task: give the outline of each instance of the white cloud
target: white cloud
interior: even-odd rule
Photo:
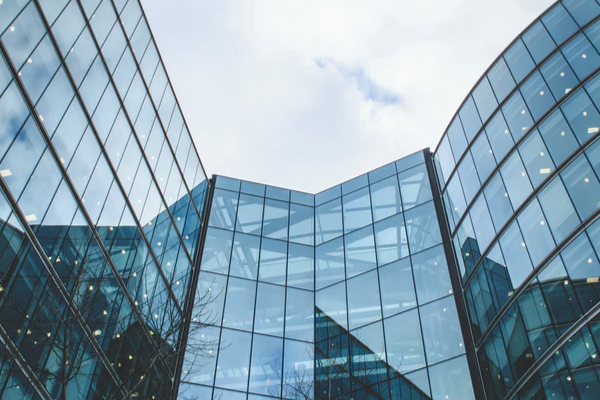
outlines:
[[[517,34],[550,4],[552,0],[435,0],[418,2],[402,0],[236,0],[175,0],[171,1],[143,0],[143,5],[207,173],[215,173],[312,192],[316,192],[425,147],[434,148],[456,110],[477,79]]]

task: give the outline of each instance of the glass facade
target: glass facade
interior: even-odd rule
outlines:
[[[598,259],[600,188],[600,143],[598,139],[600,131],[600,4],[592,0],[564,0],[556,3],[514,41],[477,83],[446,131],[435,153],[435,164],[460,277],[460,288],[468,313],[468,326],[477,357],[472,366],[482,378],[485,399],[589,399],[598,397],[599,376],[597,367],[598,331],[600,265]]]
[[[195,283],[193,263],[200,242],[207,181],[138,1],[6,0],[0,3],[0,343],[0,399],[168,398],[174,387],[173,379],[182,356],[190,289]]]
[[[202,296],[208,290],[219,294],[211,308],[211,320],[206,328],[218,341],[214,358],[196,369],[191,361],[184,366],[179,396],[192,399],[231,398],[340,399],[474,399],[459,320],[426,161],[431,159],[430,153],[424,150],[314,195],[219,176],[215,178],[197,296]]]
[[[0,399],[279,399],[492,400],[597,399],[600,392],[600,35],[600,0],[564,0],[556,2],[507,47],[478,81],[452,119],[433,155],[428,148],[321,192],[310,194],[219,176],[207,179],[138,0],[0,0]]]

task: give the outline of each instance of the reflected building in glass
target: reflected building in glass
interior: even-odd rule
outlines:
[[[595,0],[565,0],[556,2],[514,40],[478,81],[450,123],[433,153],[428,148],[321,192],[310,194],[219,176],[207,179],[138,0],[4,0],[0,5],[0,399],[185,399],[504,400],[597,399],[600,390],[600,3]]]

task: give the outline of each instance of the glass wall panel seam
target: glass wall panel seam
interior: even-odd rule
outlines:
[[[24,233],[39,259],[43,264],[52,284],[58,292],[59,295],[76,318],[87,339],[92,345],[110,376],[124,394],[121,381],[96,338],[91,331],[85,320],[73,303],[65,286],[49,261],[44,251],[35,234],[31,229],[27,220],[5,182],[4,178],[0,177],[0,190],[4,195],[15,216],[19,221],[22,226]]]
[[[126,285],[123,281],[110,255],[97,231],[93,222],[86,209],[82,203],[72,181],[63,164],[59,162],[60,158],[41,121],[37,118],[33,118],[49,151],[52,155],[55,166],[60,170],[62,178],[67,185],[73,198],[86,222],[113,275],[121,290],[129,302],[133,313],[140,322],[144,321]],[[38,115],[22,83],[17,78],[15,80],[28,107],[31,115]],[[82,107],[92,131],[96,132],[90,117],[84,107]],[[152,343],[151,335],[147,327],[146,328],[142,322],[141,326],[150,342]],[[41,18],[47,29],[47,21],[40,8],[37,8]],[[53,43],[55,51],[58,48],[51,32],[47,32]],[[7,54],[4,47],[0,42],[0,50],[6,59]],[[73,87],[73,82],[68,69],[64,70]],[[16,76],[14,68],[9,62],[7,64],[12,74]],[[80,102],[79,91],[75,90],[75,96]],[[30,2],[37,7],[40,7],[36,0]],[[147,242],[149,253],[151,249]],[[137,223],[140,221],[134,218]],[[112,171],[115,176],[116,179],[116,173]],[[169,292],[170,294],[170,289],[168,285]]]
[[[518,288],[515,289],[512,294],[498,311],[494,317],[489,323],[488,327],[483,331],[479,340],[475,343],[477,349],[481,348],[499,322],[506,314],[510,307],[516,303],[523,292],[527,290],[529,286],[535,279],[540,272],[574,240],[590,226],[600,218],[600,208],[579,224],[577,228],[570,233],[559,243],[553,249],[527,276]]]
[[[587,324],[593,322],[594,318],[600,315],[600,303],[596,303],[593,307],[582,316],[572,325],[550,346],[542,354],[514,385],[504,398],[504,400],[510,400],[514,399],[520,389],[534,377],[534,376],[544,365],[548,361],[566,344],[579,332],[589,325]]]
[[[485,259],[496,243],[498,243],[499,239],[527,206],[552,182],[553,182],[555,177],[560,176],[561,172],[568,168],[572,161],[582,154],[597,142],[600,137],[600,132],[591,137],[582,145],[552,171],[541,184],[530,193],[523,201],[521,205],[514,210],[512,214],[500,229],[498,229],[493,239],[484,251],[481,252],[481,256],[478,262],[476,263],[471,272],[463,281],[464,287],[468,286]]]
[[[146,81],[146,77],[140,74],[145,90],[148,95],[147,98],[151,103],[156,116],[157,121],[159,121],[165,140],[166,144],[168,145],[175,164],[182,178],[182,182],[185,186],[187,193],[191,193],[191,189],[188,186],[181,166],[178,161],[176,157],[176,153],[172,147],[178,144],[172,144],[167,134],[167,127],[163,122],[154,98],[149,94],[151,93],[150,88]],[[131,45],[130,39],[126,32],[119,13],[113,1],[111,0],[110,3],[112,4],[114,12],[117,16],[117,20],[126,42],[126,47],[125,51],[129,50],[129,51],[132,56],[133,61],[137,71],[141,71],[140,63],[138,61],[133,52],[133,48]],[[124,102],[118,95],[123,110],[127,112],[127,116],[129,112],[125,107]],[[187,128],[187,124],[185,123],[185,119],[183,119],[184,123],[182,129],[181,134],[190,134],[184,132]],[[172,86],[169,79],[165,69],[165,74],[167,77],[167,88]],[[175,112],[176,109],[181,110],[176,99],[175,107],[171,115]],[[192,200],[191,203],[199,217],[201,216]],[[142,154],[149,166],[150,167],[147,157],[144,151],[142,151]],[[136,140],[137,140],[139,145],[143,150],[143,147],[139,141],[138,135],[134,135]],[[115,85],[111,74],[109,74],[110,79],[113,85],[116,90],[116,85]],[[201,162],[200,163],[205,177],[206,179],[206,173],[203,168]],[[134,125],[128,116],[128,120],[133,128]],[[193,148],[195,149],[194,141],[192,139],[191,143]],[[151,36],[152,37],[150,30],[149,24],[146,23]],[[143,14],[143,10],[140,3],[139,5],[142,10],[142,18],[144,18]],[[163,97],[168,93],[166,88]],[[196,155],[199,161],[200,160],[196,151]],[[174,97],[175,95],[174,89],[172,90]],[[164,66],[161,59],[160,64]],[[184,114],[181,111],[182,119]],[[81,3],[81,0],[76,0],[80,3]],[[156,183],[157,187],[159,187],[157,181]],[[159,191],[162,197],[162,192],[159,190]],[[157,52],[158,54],[158,47],[156,47]],[[137,0],[129,0],[132,1],[139,1]],[[166,203],[165,199],[162,200]],[[100,55],[100,49],[99,52]],[[160,54],[159,57],[160,60]]]
[[[107,154],[93,121],[86,107],[81,107],[84,114],[94,135],[100,146],[101,153],[104,157],[107,164],[114,178],[114,182],[118,185],[124,200],[127,208],[133,216],[138,230],[147,247],[150,254],[156,266],[156,269],[163,280],[168,293],[173,303],[177,308],[180,314],[182,314],[182,310],[177,299],[172,293],[170,283],[164,275],[161,266],[143,229],[125,190],[111,161]],[[110,256],[96,230],[92,229],[93,232],[107,258],[113,272],[124,292],[129,293],[110,257]],[[77,202],[91,227],[95,226],[88,214],[86,209],[82,205],[76,190],[74,188],[67,173],[62,164],[57,162],[65,179],[68,181]],[[38,0],[32,0],[37,7],[41,18],[46,27],[49,36],[57,53],[59,48],[53,34],[49,28],[48,23],[39,3]],[[75,84],[68,67],[64,65],[64,61],[61,56],[61,64],[74,91],[75,96],[81,104],[85,104],[82,100],[79,92]],[[86,25],[90,31],[91,36],[98,50],[98,56],[102,61],[103,66],[106,70],[106,64],[97,42],[95,35],[89,26],[89,22],[86,18]],[[171,220],[172,225],[175,225],[168,207],[164,208]],[[132,309],[137,310],[132,296],[130,299]],[[79,0],[77,0],[82,15],[86,15]],[[47,147],[56,152],[50,140]],[[40,130],[45,133],[45,128],[41,125]],[[125,112],[125,107],[121,101],[120,105]],[[60,158],[54,153],[56,161]],[[111,83],[113,83],[114,90],[114,83],[109,73]],[[130,125],[131,123],[127,114],[125,113]],[[173,230],[179,235],[178,229]],[[152,179],[156,178],[151,172]],[[184,243],[180,236],[180,243]],[[37,117],[35,121],[39,124]],[[141,154],[145,157],[143,150]],[[134,127],[131,131],[134,132]],[[162,200],[164,205],[164,198]]]
[[[491,171],[487,179],[481,183],[480,187],[473,196],[473,200],[467,205],[463,214],[458,220],[454,229],[451,233],[454,238],[462,222],[470,211],[475,201],[494,177],[495,175],[512,155],[517,151],[521,144],[525,142],[552,113],[560,109],[560,107],[575,95],[580,89],[584,90],[586,94],[585,85],[595,78],[600,76],[600,66],[597,69],[576,85],[572,89],[569,93],[554,103],[552,107],[548,110],[536,121],[532,125],[524,136],[517,140],[511,148],[500,161],[496,162],[496,167]],[[584,143],[588,143],[590,140],[599,137],[598,132],[588,138]],[[547,180],[553,175],[549,175],[544,179]],[[458,163],[455,169],[458,170]],[[530,108],[525,103],[525,107]],[[466,155],[468,150],[463,154]],[[462,184],[461,191],[463,191]]]
[[[442,244],[448,265],[448,269],[452,288],[452,295],[455,301],[467,359],[475,396],[476,399],[485,399],[482,374],[477,359],[475,343],[472,331],[470,318],[463,290],[461,286],[461,280],[451,237],[446,213],[444,212],[444,208],[433,160],[433,155],[429,149],[425,150],[426,167],[429,177],[433,198],[442,239]]]
[[[28,363],[24,358],[18,348],[14,343],[2,325],[0,325],[0,344],[2,344],[21,372],[26,378],[39,396],[43,399],[52,400],[52,396],[51,396],[35,374]]]
[[[468,141],[467,146],[463,152],[455,162],[453,169],[445,181],[448,182],[456,173],[458,167],[466,156],[467,152],[471,149],[472,145],[483,133],[488,124],[497,113],[501,111],[503,106],[512,98],[513,94],[519,92],[524,83],[532,76],[550,59],[557,54],[561,53],[562,49],[568,45],[574,38],[581,34],[587,37],[585,30],[600,20],[600,15],[599,15],[578,29],[568,38],[558,45],[545,57],[539,63],[535,63],[534,68],[525,75],[505,97],[496,107],[491,115],[484,121],[471,141]],[[527,137],[543,119],[547,117],[548,113],[546,113],[527,131]],[[571,92],[563,97],[558,101],[562,102],[572,94],[580,85],[578,84],[572,88]],[[438,147],[443,138],[447,136],[448,130],[451,124],[450,123],[441,138],[433,154],[437,154]],[[472,91],[476,88],[480,81],[478,81],[469,94],[463,102],[464,104],[471,97]],[[442,196],[446,191],[447,187],[447,182],[439,186],[442,188]],[[541,21],[541,17],[533,22],[532,25]],[[529,55],[531,53],[525,45],[525,49]],[[462,103],[458,112],[454,115],[457,116],[463,105]],[[481,78],[487,77],[488,70]],[[515,42],[521,39],[520,35],[511,45]],[[554,4],[562,3],[563,0],[559,0]],[[584,79],[597,73],[597,70]],[[490,66],[490,70],[494,66],[496,61]],[[505,54],[503,52],[497,60]],[[559,103],[555,102],[553,107]],[[512,73],[509,68],[509,73]],[[514,79],[516,83],[518,80]],[[583,79],[580,83],[584,81]]]
[[[148,23],[146,15],[144,9],[141,4],[140,0],[133,0],[138,2],[142,15],[142,17],[147,24],[151,42],[156,43],[153,33]],[[207,177],[206,171],[199,156],[197,149],[194,144],[193,148],[195,156],[199,161],[200,166],[205,177]],[[156,48],[160,64],[164,66],[165,65],[159,49],[157,45]],[[176,107],[181,110],[180,103],[174,90],[173,93]],[[186,119],[182,111],[182,118],[184,123],[184,127],[190,132]],[[173,87],[170,80],[169,76],[166,72],[166,67],[165,72],[167,80],[169,86]],[[128,45],[130,45],[128,37],[127,39]]]
[[[141,151],[141,155],[150,174],[152,180],[156,188],[162,204],[164,205],[166,214],[170,219],[172,227],[177,227],[169,206],[161,190],[153,170],[151,167],[144,149],[135,133],[135,126],[130,117],[129,112],[125,106],[124,102],[120,95],[117,95],[118,102],[132,132],[132,136],[136,142]],[[90,25],[89,21],[84,16],[85,24],[89,31],[98,51],[98,56],[102,61],[102,63],[108,75],[109,83],[116,93],[120,93],[112,75],[108,69],[104,55],[98,42],[95,33]],[[126,191],[125,191],[118,175],[116,169],[106,151],[97,133],[96,129],[93,129],[101,146],[102,152],[106,156],[106,160],[115,178],[115,181],[119,182],[119,186],[131,211],[135,215],[134,209],[131,204]],[[164,275],[161,267],[147,237],[148,249],[154,256],[157,267],[161,272],[161,276],[165,279],[165,285],[170,290],[171,284]],[[123,53],[130,51],[129,42],[123,26],[119,17],[117,21],[120,26],[123,34],[127,41],[127,46]],[[178,237],[180,243],[185,243],[178,228],[172,229]],[[193,261],[184,245],[182,247],[191,266]],[[71,83],[75,89],[74,91],[79,94],[69,70],[68,76]],[[173,294],[173,300],[181,314],[181,305]],[[59,49],[49,27],[48,28],[48,33],[51,37],[56,49]],[[80,0],[76,0],[83,17],[85,12]],[[141,223],[135,219],[139,224],[140,233],[146,238],[146,233],[142,230]],[[200,216],[192,201],[189,201],[200,218]],[[163,129],[165,141],[169,141],[166,135],[166,131]],[[139,65],[136,60],[136,71],[140,71]],[[174,163],[178,165],[178,160],[173,156]],[[90,118],[90,125],[95,127],[92,119]],[[45,16],[43,16],[44,23],[48,26],[47,22]],[[39,0],[34,0],[39,7]],[[147,93],[150,93],[148,88],[146,88]],[[186,181],[185,180],[182,174],[182,181]],[[156,118],[159,118],[157,110]],[[110,0],[113,7],[114,3]],[[189,189],[186,193],[190,193]],[[83,107],[85,112],[85,107]]]
[[[187,347],[187,343],[189,336],[189,330],[192,322],[193,311],[195,304],[196,293],[201,270],[202,256],[204,250],[208,228],[208,222],[211,210],[215,187],[212,179],[207,181],[207,195],[205,196],[201,227],[200,225],[201,232],[198,243],[195,249],[193,258],[195,262],[191,266],[192,275],[189,280],[186,297],[188,300],[184,307],[184,312],[181,317],[184,319],[183,328],[180,333],[179,342],[181,349],[175,370],[175,377],[181,377],[185,358],[185,350]],[[181,379],[174,379],[171,400],[177,400]]]

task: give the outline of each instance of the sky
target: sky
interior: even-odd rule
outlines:
[[[555,1],[549,0],[218,0],[142,0],[144,9],[198,152],[208,175],[218,174],[315,193],[426,147],[435,149],[441,136],[465,97],[479,78],[502,51],[529,23]]]

